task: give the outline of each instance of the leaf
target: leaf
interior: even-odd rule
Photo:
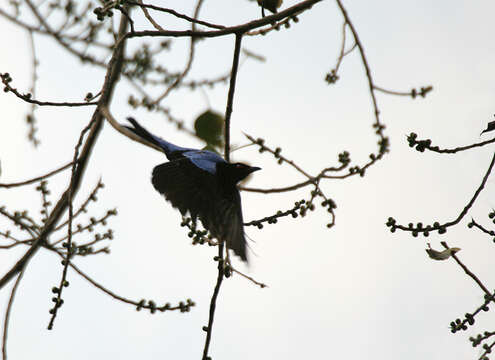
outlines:
[[[495,121],[490,121],[492,122],[489,122],[486,129],[482,131],[480,135],[486,132],[492,131],[495,130]]]
[[[449,258],[454,254],[461,250],[461,249],[456,247],[447,249],[442,251],[438,251],[431,248],[430,244],[428,242],[428,249],[425,249],[430,258],[434,260],[445,260]]]
[[[204,150],[211,151],[216,153],[220,155],[221,155],[219,151],[218,151],[216,147],[214,147],[211,143],[207,143],[207,145],[201,149]]]
[[[223,146],[223,137],[224,119],[222,115],[211,110],[208,110],[203,113],[197,117],[194,124],[196,135],[200,138],[207,142],[208,145],[215,146]]]

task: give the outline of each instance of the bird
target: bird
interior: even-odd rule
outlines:
[[[167,199],[183,216],[188,213],[195,222],[198,217],[206,230],[221,242],[225,242],[227,248],[232,250],[242,261],[247,262],[246,243],[243,225],[243,219],[240,193],[236,185],[252,173],[262,169],[242,163],[232,163],[228,162],[218,154],[212,151],[180,147],[152,134],[143,127],[132,117],[126,118],[133,126],[123,126],[136,135],[163,150],[169,161],[156,166],[153,170],[151,181],[155,189]]]

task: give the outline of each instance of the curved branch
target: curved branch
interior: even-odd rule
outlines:
[[[477,198],[483,189],[486,183],[495,163],[495,152],[485,175],[484,176],[480,185],[471,199],[461,212],[456,219],[447,222],[443,224],[434,223],[433,226],[429,225],[425,228],[420,222],[416,227],[412,226],[412,223],[407,227],[403,225],[396,224],[396,220],[391,217],[388,219],[387,226],[390,226],[392,233],[397,229],[404,231],[408,231],[413,233],[413,236],[417,236],[419,232],[427,233],[430,231],[437,231],[441,234],[446,233],[446,228],[455,225],[459,223],[462,219],[468,212],[475,202]]]
[[[23,94],[19,93],[17,89],[10,86],[11,79],[9,73],[4,74],[0,74],[0,78],[3,84],[5,85],[4,90],[6,92],[12,92],[16,96],[26,102],[37,105],[42,106],[60,106],[75,107],[84,106],[97,105],[97,102],[58,102],[42,101],[36,100],[31,98],[31,93]]]
[[[16,292],[21,281],[24,273],[24,267],[17,277],[16,281],[11,291],[11,292],[5,314],[2,341],[2,358],[5,360],[7,359],[7,348],[8,328],[9,322],[11,309],[13,304]]]
[[[431,146],[431,139],[423,140],[417,140],[417,134],[411,133],[407,138],[410,147],[416,147],[416,150],[423,153],[425,149],[433,152],[447,154],[452,154],[463,151],[472,149],[477,147],[481,147],[485,145],[490,144],[495,142],[495,138],[481,142],[455,148],[451,149],[442,149],[437,146]]]
[[[309,9],[315,4],[323,0],[306,0],[275,14],[243,24],[222,29],[207,31],[194,31],[190,30],[180,31],[143,31],[131,33],[127,33],[124,38],[127,39],[137,37],[152,37],[156,36],[183,37],[207,37],[207,38],[223,36],[231,34],[244,33],[259,27],[270,24],[275,21],[277,21]]]
[[[0,188],[8,188],[26,185],[36,182],[40,180],[45,179],[62,171],[70,167],[70,166],[74,163],[70,162],[67,164],[63,165],[63,166],[48,173],[44,175],[34,178],[20,182],[12,183],[3,183],[5,184],[0,183]]]
[[[144,9],[149,8],[158,11],[168,13],[177,17],[183,19],[192,23],[203,25],[211,28],[220,29],[225,29],[226,27],[222,25],[213,24],[205,21],[198,20],[196,15],[192,18],[186,15],[179,13],[172,9],[164,8],[150,4],[145,4],[140,1],[136,2],[128,0],[124,1],[129,4],[134,5],[141,7],[144,12]]]

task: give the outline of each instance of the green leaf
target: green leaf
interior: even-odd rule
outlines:
[[[207,145],[201,149],[204,150],[211,151],[216,153],[220,155],[221,155],[218,149],[211,144],[212,143],[207,143]]]
[[[223,137],[224,119],[222,115],[218,113],[211,110],[208,110],[203,113],[197,117],[194,124],[196,135],[200,138],[207,142],[208,145],[217,146],[223,146]]]

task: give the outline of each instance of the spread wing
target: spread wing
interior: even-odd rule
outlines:
[[[198,167],[187,158],[183,158],[159,165],[154,168],[152,176],[152,183],[156,190],[165,196],[183,215],[188,211],[193,219],[199,217],[205,228],[221,241],[227,241],[227,246],[231,249],[245,261],[247,260],[239,191],[235,187],[233,193],[227,193],[219,182],[217,177]]]
[[[189,211],[191,216],[195,218],[199,215],[211,212],[213,207],[213,203],[218,191],[218,185],[215,176],[197,167],[187,159],[183,158],[156,166],[153,171],[152,178],[152,183],[156,190],[165,196],[165,198],[171,202],[173,206],[179,209],[182,215]]]

